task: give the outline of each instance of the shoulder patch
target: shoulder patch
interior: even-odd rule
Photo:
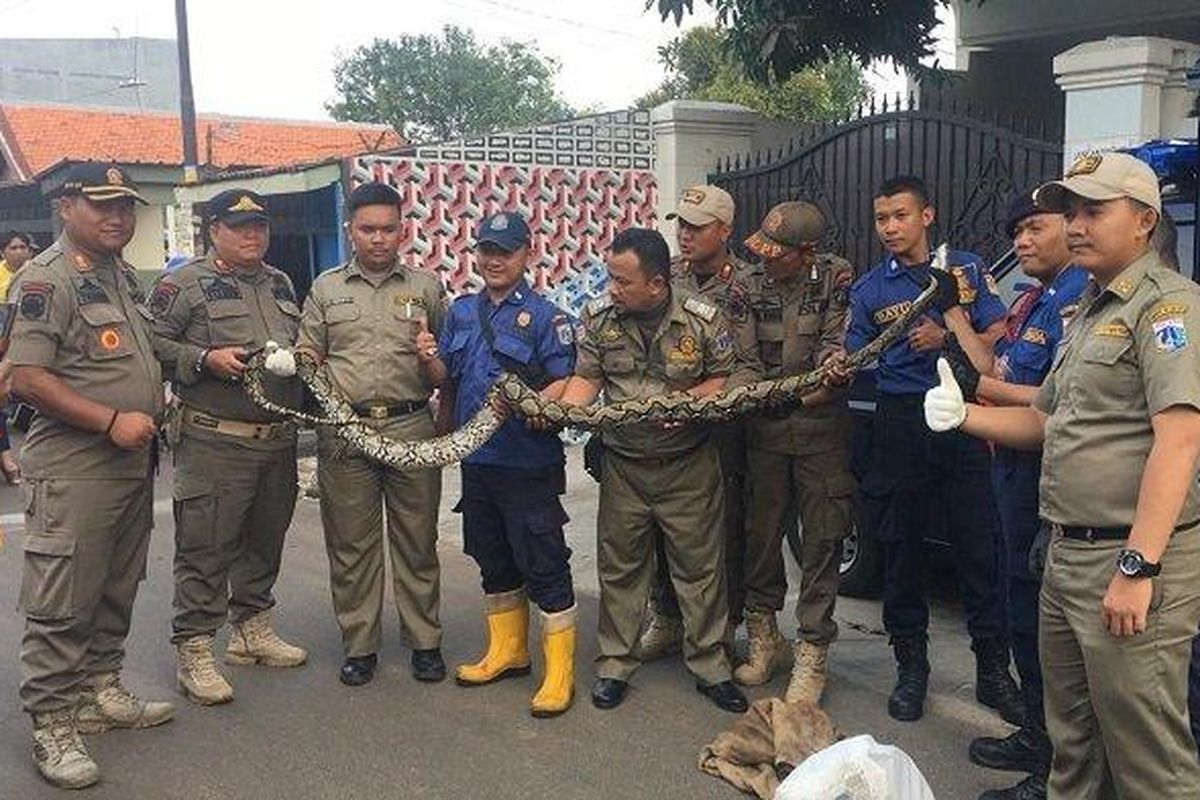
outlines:
[[[18,306],[22,318],[32,321],[42,321],[48,318],[52,296],[55,288],[53,283],[38,281],[29,281],[21,284]]]
[[[1150,318],[1151,322],[1156,322],[1169,317],[1182,317],[1188,313],[1188,306],[1180,303],[1162,303],[1154,308],[1150,313]]]
[[[152,315],[157,318],[165,316],[170,310],[180,291],[179,285],[164,279],[158,282],[154,288],[147,306]]]
[[[685,310],[701,318],[706,322],[712,322],[718,312],[717,308],[695,297],[689,297],[684,300],[683,307]]]
[[[1155,318],[1152,325],[1155,336],[1156,345],[1159,351],[1170,353],[1180,350],[1187,346],[1189,341],[1185,323],[1182,316],[1168,316]]]

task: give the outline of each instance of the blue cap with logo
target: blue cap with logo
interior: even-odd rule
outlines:
[[[476,230],[476,246],[491,244],[508,252],[512,252],[531,243],[531,232],[525,220],[518,214],[507,212],[500,212],[483,217]]]

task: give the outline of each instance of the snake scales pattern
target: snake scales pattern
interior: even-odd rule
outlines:
[[[646,421],[700,423],[716,422],[761,409],[783,405],[818,389],[830,372],[829,365],[801,375],[757,382],[699,398],[684,391],[612,404],[574,407],[543,398],[508,372],[495,383],[481,409],[463,426],[449,434],[426,440],[396,441],[383,436],[372,423],[360,417],[331,382],[326,368],[305,351],[296,351],[297,374],[321,407],[321,417],[278,404],[268,397],[263,386],[265,353],[259,352],[252,357],[243,378],[243,387],[252,401],[265,410],[300,422],[331,427],[346,444],[366,457],[390,467],[409,470],[441,467],[463,460],[488,440],[511,412],[526,418],[541,418],[554,424],[593,431]],[[932,279],[926,289],[877,338],[845,359],[843,368],[852,372],[868,365],[901,336],[933,304],[938,292],[938,283]]]

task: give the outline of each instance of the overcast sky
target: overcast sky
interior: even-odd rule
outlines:
[[[475,30],[478,37],[530,41],[560,63],[559,90],[572,105],[606,110],[623,108],[662,81],[656,49],[679,32],[673,22],[662,23],[654,12],[644,12],[645,0],[350,0],[300,2],[296,0],[190,0],[188,9],[194,91],[198,110],[243,115],[310,119],[327,118],[323,103],[334,98],[332,71],[338,53],[346,53],[376,37],[435,32],[448,23]],[[175,37],[174,3],[169,0],[0,0],[0,30],[10,37]],[[696,0],[697,15],[686,19],[684,27],[712,20],[711,11],[702,0]],[[877,74],[871,82],[891,91],[903,85],[897,78]]]

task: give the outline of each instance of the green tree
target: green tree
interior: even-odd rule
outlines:
[[[844,52],[864,66],[876,59],[887,60],[918,78],[942,75],[936,64],[932,71],[920,62],[934,53],[937,6],[948,6],[951,0],[705,0],[716,11],[719,28],[729,31],[729,50],[752,78],[761,81],[786,81],[793,73],[829,61]],[[679,25],[685,13],[692,13],[694,0],[647,0],[646,8],[657,8],[663,20],[671,18]]]
[[[325,106],[336,120],[387,123],[411,141],[451,139],[477,133],[534,124],[573,116],[573,110],[556,92],[554,82],[559,65],[531,45],[506,40],[496,45],[481,45],[470,31],[447,25],[439,35],[403,35],[393,40],[376,39],[340,59],[333,70],[339,99]]]
[[[868,96],[868,89],[859,66],[849,55],[841,54],[821,64],[792,73],[787,79],[770,84],[751,78],[728,47],[728,34],[709,25],[690,29],[659,50],[660,61],[668,74],[662,85],[636,102],[639,107],[649,108],[672,99],[697,99],[738,103],[773,118],[801,122],[834,119],[847,115]]]

